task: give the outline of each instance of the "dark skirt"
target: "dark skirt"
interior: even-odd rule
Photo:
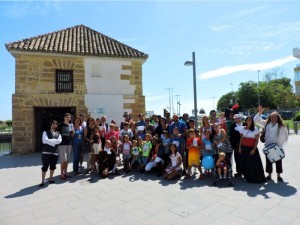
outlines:
[[[242,146],[241,145],[242,153],[240,159],[242,169],[242,173],[247,182],[252,183],[264,183],[267,181],[266,180],[262,163],[258,150],[257,148],[254,155],[250,155],[250,151],[252,150],[252,147]]]

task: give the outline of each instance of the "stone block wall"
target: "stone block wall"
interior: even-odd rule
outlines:
[[[76,107],[76,112],[88,112],[84,103],[84,96],[86,92],[84,66],[84,61],[82,58],[68,57],[58,57],[31,55],[15,55],[16,62],[15,87],[15,93],[12,98],[13,107],[12,112],[13,125],[12,152],[14,154],[27,154],[35,151],[35,132],[34,107]],[[56,93],[55,89],[56,69],[60,69],[73,70],[74,92],[72,93]]]
[[[142,80],[142,62],[132,61],[131,66],[125,65],[121,68],[124,70],[131,70],[131,75],[122,75],[121,73],[121,79],[130,81],[130,85],[134,85],[135,86],[135,90],[133,95],[124,95],[124,99],[128,100],[130,99],[134,100],[132,102],[134,103],[124,103],[124,111],[131,111],[132,117],[135,120],[139,119],[138,118],[138,114],[142,113],[146,114],[145,105],[145,96],[143,95]]]

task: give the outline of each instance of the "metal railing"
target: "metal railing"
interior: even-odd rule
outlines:
[[[4,155],[10,154],[11,153],[12,145],[12,134],[11,132],[7,132],[5,133],[0,133],[0,157]]]

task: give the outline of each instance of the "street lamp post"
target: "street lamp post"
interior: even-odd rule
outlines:
[[[213,100],[213,111],[215,108],[214,103],[214,99],[217,97],[211,97]]]
[[[169,92],[169,105],[170,115],[172,115],[171,110],[172,112],[171,105],[171,95],[170,91],[171,93],[171,88],[167,88],[164,90],[168,90]]]
[[[178,117],[180,114],[179,115],[179,110],[177,109],[179,109],[178,105],[179,107],[178,96],[181,96],[179,95],[173,95],[176,96],[177,112]]]
[[[189,66],[193,66],[193,81],[194,97],[194,111],[195,121],[195,125],[196,129],[198,129],[198,125],[197,110],[198,112],[197,107],[197,97],[196,80],[196,67],[195,56],[195,52],[192,52],[192,56],[193,60],[191,61],[186,61],[184,64],[184,65]]]

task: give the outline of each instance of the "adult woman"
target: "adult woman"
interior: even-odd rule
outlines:
[[[57,150],[58,144],[62,143],[62,138],[59,132],[56,132],[57,125],[58,125],[57,121],[53,120],[50,123],[50,129],[47,131],[43,131],[42,141],[44,145],[42,151],[42,165],[43,163],[42,170],[42,181],[40,185],[38,186],[42,187],[44,186],[44,182],[46,174],[49,166],[50,168],[50,174],[49,183],[51,184],[56,182],[53,179],[54,170],[56,169],[56,165],[58,160],[58,154]]]
[[[153,136],[155,135],[158,137],[156,138],[162,139],[163,137],[163,132],[164,130],[168,130],[169,124],[167,124],[167,122],[166,118],[162,117],[161,116],[159,120],[159,124],[158,126],[155,130]]]
[[[224,129],[220,128],[220,126],[218,123],[214,123],[212,127],[213,127],[212,135],[213,139],[213,143],[216,150],[218,150],[217,154],[218,153],[221,152],[225,152],[227,157],[227,158],[231,159],[231,155],[233,150],[229,140]]]
[[[95,122],[94,118],[90,117],[87,121],[87,125],[84,130],[84,141],[85,149],[84,153],[87,153],[88,155],[87,164],[87,168],[86,172],[89,173],[91,170],[91,160],[92,156],[91,153],[92,143],[93,145],[92,135],[94,132]]]
[[[265,183],[266,179],[264,174],[263,167],[261,160],[260,155],[258,151],[257,146],[259,138],[259,130],[255,127],[254,126],[254,122],[251,116],[250,115],[246,117],[246,126],[242,127],[240,131],[241,135],[241,137],[239,147],[239,152],[241,155],[240,160],[242,168],[242,173],[247,182],[252,183]]]
[[[81,126],[82,122],[80,117],[76,117],[74,120],[74,131],[72,135],[73,156],[73,171],[74,175],[78,175],[79,173],[79,163],[82,150],[83,139],[84,133],[84,128]]]
[[[283,119],[280,116],[276,111],[270,114],[267,120],[262,120],[261,115],[263,111],[263,107],[260,105],[258,108],[258,114],[254,117],[254,121],[260,126],[265,128],[265,146],[275,143],[281,148],[283,148],[283,146],[288,140],[288,134],[287,129],[283,123]],[[282,160],[280,160],[276,162],[277,181],[282,182],[283,180],[281,176],[279,175],[283,172],[282,165]],[[271,180],[272,169],[272,164],[268,158],[266,156],[266,172],[268,173],[267,180]]]

